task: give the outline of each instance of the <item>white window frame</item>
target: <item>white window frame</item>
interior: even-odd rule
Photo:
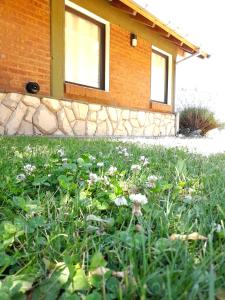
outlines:
[[[65,5],[72,8],[77,11],[101,23],[105,25],[105,86],[104,91],[109,92],[110,88],[110,23],[104,19],[76,4],[71,1],[67,0],[65,0]]]
[[[167,102],[165,103],[162,102],[162,104],[166,104],[171,105],[172,103],[172,68],[173,58],[171,54],[153,45],[152,48],[152,50],[154,50],[167,56],[168,58],[168,93]],[[153,101],[154,103],[154,100]]]

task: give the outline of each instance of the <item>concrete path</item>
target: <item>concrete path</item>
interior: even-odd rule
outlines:
[[[158,145],[166,147],[175,147],[184,148],[191,152],[206,155],[221,153],[225,153],[225,131],[222,131],[222,132],[214,134],[214,136],[199,138],[193,138],[175,137],[171,137],[149,138],[124,138],[121,140],[125,141],[135,143],[146,146],[151,145]]]

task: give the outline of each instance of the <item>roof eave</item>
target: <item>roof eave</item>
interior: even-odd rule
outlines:
[[[199,53],[198,57],[203,58],[207,58],[211,55],[201,51],[199,47],[193,44],[173,30],[149,12],[147,11],[132,0],[108,0],[112,5],[125,11],[127,6],[126,12],[134,19],[138,22],[142,23],[147,26],[152,30],[157,32],[166,39],[170,40],[171,42],[175,44],[184,51],[191,54],[197,54]]]

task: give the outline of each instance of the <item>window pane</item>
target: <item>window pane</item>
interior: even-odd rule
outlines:
[[[65,24],[65,79],[66,81],[98,88],[102,87],[101,86],[101,27],[94,23],[79,15],[77,15],[69,11],[66,11]]]
[[[167,101],[167,64],[167,59],[168,58],[163,55],[158,54],[154,52],[152,52],[152,60],[151,65],[152,63],[151,76],[151,99],[156,101],[165,102]]]

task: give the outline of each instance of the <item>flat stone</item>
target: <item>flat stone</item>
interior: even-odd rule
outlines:
[[[0,104],[1,102],[6,96],[6,94],[4,93],[0,93]]]
[[[26,95],[24,96],[23,96],[21,100],[25,105],[30,106],[34,108],[37,108],[40,104],[40,99],[37,97],[35,97]]]
[[[56,136],[65,136],[63,132],[58,129],[53,135]]]
[[[43,104],[42,103],[36,111],[33,117],[33,121],[34,125],[38,128],[39,131],[45,134],[53,134],[58,128],[57,119],[54,113],[53,113]]]
[[[77,120],[74,125],[73,128],[74,134],[77,136],[85,136],[86,130],[86,121],[82,120]]]
[[[118,122],[118,119],[117,112],[116,108],[111,107],[107,107],[107,109],[108,115],[110,120],[114,122]]]
[[[133,128],[128,120],[127,119],[124,123],[124,127],[126,128],[128,135],[132,135],[132,130]]]
[[[36,109],[32,107],[28,107],[26,115],[24,119],[26,119],[24,120],[30,123],[34,122],[33,121],[32,118],[33,120],[33,116],[36,110]]]
[[[17,133],[20,135],[33,135],[33,125],[30,123],[23,120]]]
[[[87,124],[87,134],[88,136],[92,136],[95,135],[97,126],[95,122],[88,121]]]
[[[101,105],[95,104],[89,104],[89,110],[91,111],[95,111],[96,112],[100,110],[101,110]]]
[[[3,126],[6,124],[10,117],[12,113],[12,111],[8,108],[2,104],[0,104],[0,125],[4,125]]]
[[[103,123],[98,124],[96,134],[96,136],[106,136],[107,134],[107,123],[105,122],[101,122]]]
[[[153,135],[156,136],[160,136],[160,130],[159,126],[155,126],[154,128]]]
[[[91,121],[92,121],[96,122],[97,120],[97,113],[92,111],[89,111],[88,116],[88,120]]]
[[[65,106],[64,108],[67,118],[70,123],[74,121],[75,120],[75,116],[72,109]]]
[[[73,104],[69,101],[61,101],[61,105],[64,107],[66,107],[70,109],[71,109],[72,105]]]
[[[105,107],[103,107],[102,110],[98,111],[97,116],[97,120],[100,121],[105,121],[108,117],[107,112]]]
[[[128,110],[123,110],[122,113],[122,119],[125,120],[129,120],[130,116],[130,111]]]
[[[15,93],[10,93],[9,94],[8,93],[4,99],[3,101],[2,99],[2,103],[8,107],[9,108],[13,110],[15,109],[22,98],[23,96],[21,94]]]
[[[152,137],[153,136],[154,128],[154,124],[151,125],[147,127],[145,127],[144,132],[144,136]]]
[[[140,136],[140,137],[144,135],[144,128],[133,128],[132,135],[135,136]]]
[[[140,127],[144,126],[145,124],[146,115],[145,112],[141,111],[140,110],[137,114],[137,119],[139,123]]]
[[[37,135],[43,135],[41,131],[36,127],[34,125],[34,134]]]
[[[124,125],[122,124],[124,123],[120,123],[118,127],[116,128],[115,133],[114,131],[115,136],[127,136],[127,134],[128,136],[127,131]]]
[[[139,128],[140,127],[139,123],[137,119],[132,118],[131,117],[130,122],[132,126],[132,127]]]
[[[49,110],[56,113],[56,112],[60,111],[61,107],[59,100],[48,98],[42,98],[41,101]]]
[[[8,120],[6,127],[5,125],[6,134],[8,135],[12,135],[16,134],[27,111],[27,106],[20,102],[17,107],[15,111],[14,111],[10,117],[9,122]]]
[[[113,134],[113,127],[109,119],[106,119],[107,127],[107,134],[108,136],[112,136]]]
[[[88,105],[86,104],[74,102],[72,104],[72,108],[75,115],[76,119],[82,120],[86,120],[88,112]]]
[[[66,116],[66,114],[63,108],[62,110],[61,110],[57,113],[58,121],[58,126],[59,128],[64,134],[69,135],[73,135],[73,131],[70,125]]]
[[[4,127],[2,126],[0,126],[0,135],[4,135]]]

